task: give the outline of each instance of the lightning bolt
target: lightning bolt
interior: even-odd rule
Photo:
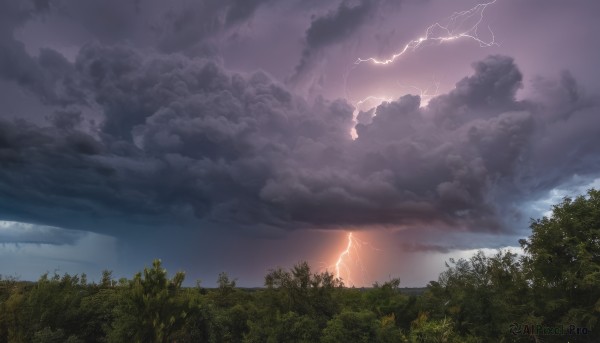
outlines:
[[[430,86],[424,89],[416,86],[414,85],[404,85],[400,84],[400,86],[411,88],[419,92],[419,95],[421,99],[421,107],[425,107],[431,99],[437,96],[439,92],[440,82],[434,81],[433,82],[433,86],[434,90],[435,91],[431,92],[430,91],[432,87]]]
[[[346,236],[347,241],[345,249],[339,253],[338,257],[335,264],[331,266],[334,269],[336,278],[344,280],[349,285],[355,285],[356,283],[352,276],[351,269],[358,268],[360,269],[360,273],[355,272],[354,274],[360,274],[363,284],[367,284],[371,277],[367,269],[363,263],[360,252],[362,247],[366,246],[375,251],[381,251],[381,249],[376,248],[370,243],[359,239],[350,231]]]
[[[480,38],[478,32],[480,24],[483,21],[485,9],[496,2],[498,0],[493,0],[488,2],[478,4],[471,9],[453,13],[447,20],[448,24],[435,23],[429,26],[426,30],[424,35],[413,40],[406,44],[403,49],[384,60],[380,60],[374,57],[364,58],[358,58],[355,63],[357,65],[367,61],[377,65],[386,65],[392,63],[407,52],[415,50],[427,42],[433,42],[442,43],[462,39],[470,39],[475,41],[482,47],[488,47],[498,45],[495,41],[494,32],[488,27],[491,34],[491,40],[487,41]],[[470,25],[466,22],[475,17],[476,21]]]
[[[417,91],[422,100],[424,100],[422,106],[426,105],[427,102],[432,98],[437,96],[440,86],[440,82],[433,82],[433,87],[421,88],[417,86],[413,85],[405,85],[398,83],[401,87],[411,88]],[[362,105],[368,103],[376,103],[375,107],[379,106],[382,102],[390,102],[394,100],[392,97],[382,97],[370,95],[354,103],[355,113],[354,114],[355,118]],[[431,92],[431,88],[435,88],[433,92]]]
[[[349,256],[350,252],[353,247],[353,241],[354,243],[352,232],[350,232],[347,237],[348,237],[348,241],[347,246],[345,250],[341,252],[335,265],[336,277],[337,279],[341,278],[340,267],[344,267],[348,273],[347,266],[344,262],[343,263],[345,257]]]
[[[374,96],[371,95],[367,97],[356,102],[355,104],[355,108],[358,108],[365,103],[372,101],[378,102],[379,104],[383,102],[389,102],[393,100],[390,96],[389,98]]]
[[[393,98],[389,98],[374,96],[371,95],[367,97],[358,101],[354,104],[353,119],[355,122],[358,115],[361,110],[361,106],[366,103],[375,102],[375,106],[369,108],[376,108],[384,102],[389,102],[393,101]],[[358,134],[356,130],[355,126],[353,126],[350,132],[352,139],[358,138]],[[373,116],[376,115],[376,109],[373,114]]]
[[[349,68],[344,78],[344,92],[348,100],[347,84],[349,76],[358,65],[367,62],[377,65],[384,65],[391,64],[403,55],[417,49],[427,43],[444,43],[461,39],[469,39],[478,43],[480,47],[498,46],[494,33],[488,25],[488,29],[491,35],[491,39],[487,41],[479,37],[479,28],[484,18],[484,13],[487,7],[497,2],[497,0],[492,0],[488,2],[478,4],[467,10],[456,12],[446,19],[445,25],[438,22],[427,27],[424,35],[408,42],[401,50],[385,60],[380,60],[374,57],[364,58],[359,58],[354,62],[354,66]],[[361,268],[363,273],[366,272],[358,253],[358,249],[362,243],[350,231],[347,236],[347,244],[345,249],[340,253],[334,266],[336,278],[341,279],[342,271],[346,274],[348,283],[353,284],[350,274],[349,266],[346,260],[353,259]],[[371,95],[358,101],[354,104],[354,121],[359,112],[361,105],[373,101],[378,103],[376,107],[384,101],[392,101],[392,98],[380,97]],[[425,89],[410,85],[405,87],[409,87],[415,89],[419,92],[421,99],[428,98],[424,103],[426,104],[431,98],[437,96],[439,88],[439,82],[434,82],[435,90],[433,94],[429,92],[429,87]],[[353,140],[357,138],[356,128],[352,127],[351,134]],[[472,18],[476,18],[473,24]]]
[[[446,23],[444,24],[438,22],[431,25],[426,29],[424,35],[408,42],[400,51],[394,54],[389,58],[384,60],[380,60],[374,57],[364,58],[359,58],[354,62],[354,66],[349,69],[344,79],[344,88],[347,99],[347,81],[350,74],[359,64],[366,62],[370,62],[375,65],[386,65],[394,62],[403,55],[408,52],[414,51],[426,43],[443,43],[463,39],[470,39],[478,43],[480,47],[485,47],[498,46],[493,31],[487,26],[492,38],[487,41],[479,37],[479,28],[484,18],[484,13],[487,7],[497,2],[497,0],[490,0],[492,1],[478,4],[467,10],[456,12],[446,19]],[[385,101],[392,101],[392,98],[387,98],[370,95],[354,103],[354,111],[353,115],[355,121],[362,105],[376,101],[376,107]],[[421,107],[426,106],[430,99],[438,95],[439,82],[435,82],[435,91],[433,94],[429,92],[429,87],[424,90],[415,86],[406,86],[417,90],[422,100]],[[353,127],[350,132],[352,139],[356,139],[358,136],[355,128]]]

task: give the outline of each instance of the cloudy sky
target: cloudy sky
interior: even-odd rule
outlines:
[[[170,271],[185,270],[190,285],[197,279],[212,287],[219,272],[225,271],[243,286],[260,286],[267,270],[307,260],[316,270],[332,270],[352,231],[355,239],[341,276],[350,284],[363,285],[400,276],[403,286],[422,286],[435,279],[449,257],[468,256],[476,249],[516,248],[518,239],[529,235],[528,220],[547,214],[551,204],[600,183],[600,41],[599,2],[591,0],[498,0],[480,4],[471,0],[72,0],[1,0],[0,5],[0,274],[35,280],[43,272],[87,273],[93,281],[106,268],[118,276],[129,276],[160,257]],[[377,64],[399,54],[390,64]]]

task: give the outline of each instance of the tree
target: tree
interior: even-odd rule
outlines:
[[[301,315],[311,315],[331,317],[338,312],[338,307],[334,300],[334,291],[343,287],[341,280],[334,277],[333,274],[326,272],[313,274],[307,262],[301,262],[293,267],[289,272],[280,268],[272,271],[265,277],[265,285],[272,299],[272,305],[284,313],[291,311],[295,312]]]
[[[445,318],[442,320],[429,320],[429,319],[426,313],[420,313],[416,320],[412,324],[411,332],[409,337],[411,343],[449,343],[458,341],[454,334],[451,321]]]
[[[512,322],[524,321],[530,311],[530,299],[527,281],[524,277],[516,254],[509,251],[499,251],[490,258],[480,251],[469,259],[450,260],[447,270],[441,274],[437,282],[431,282],[427,290],[420,300],[422,311],[427,312],[431,320],[421,320],[421,324],[412,326],[413,333],[417,330],[442,330],[449,323],[454,331],[463,337],[476,337],[484,341],[493,341],[502,337],[506,339],[513,339],[507,329]]]
[[[145,268],[143,273],[137,273],[122,296],[118,307],[113,329],[110,335],[111,341],[120,342],[145,342],[167,343],[173,333],[183,325],[187,312],[187,304],[178,296],[185,276],[183,272],[177,272],[171,281],[167,277],[167,271],[161,267],[161,261],[157,259],[153,263],[152,268]]]
[[[56,273],[49,279],[47,272],[38,281],[27,295],[24,306],[25,312],[24,316],[28,327],[27,334],[27,341],[34,340],[43,341],[62,340],[79,341],[78,334],[86,327],[86,323],[82,323],[80,309],[82,300],[88,295],[87,282],[77,275],[70,275],[66,273],[61,277]]]
[[[520,244],[528,255],[524,260],[525,268],[532,285],[536,300],[536,311],[545,317],[546,324],[561,324],[567,322],[575,322],[590,329],[598,327],[600,316],[600,191],[592,189],[584,196],[579,196],[574,199],[567,197],[560,203],[552,207],[552,216],[534,220],[531,224],[532,234],[528,239],[520,240]]]
[[[112,275],[113,272],[109,270],[103,270],[102,273],[102,275],[100,283],[100,287],[105,288],[113,287],[115,285],[115,281],[113,280]]]
[[[353,343],[365,343],[376,342],[378,337],[379,322],[373,312],[369,311],[362,311],[358,312],[344,311],[336,316],[327,323],[327,327],[323,331],[322,343],[336,343],[340,342]]]
[[[18,343],[27,341],[27,337],[29,326],[26,309],[27,291],[25,283],[19,282],[12,278],[0,280],[0,342],[13,342]]]

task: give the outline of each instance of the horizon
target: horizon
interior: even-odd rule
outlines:
[[[316,273],[327,270],[359,288],[400,277],[401,287],[420,288],[437,279],[449,258],[468,258],[480,250],[489,255],[502,248],[523,255],[519,240],[530,236],[530,220],[550,215],[553,203],[600,188],[600,80],[597,71],[600,2],[548,0],[432,1],[403,0],[275,1],[266,0],[140,1],[6,0],[0,6],[0,100],[0,275],[35,281],[45,272],[87,274],[91,282],[105,270],[127,279],[159,257],[168,271],[186,270],[185,286],[199,281],[210,286],[223,271],[245,288],[262,287],[267,271],[306,261]]]

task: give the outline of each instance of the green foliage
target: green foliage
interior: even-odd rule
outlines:
[[[326,318],[330,318],[339,311],[338,305],[334,298],[335,291],[343,287],[341,280],[335,278],[332,274],[327,272],[321,273],[312,273],[308,264],[304,262],[295,266],[289,271],[279,269],[271,271],[265,278],[265,285],[267,288],[267,300],[272,308],[282,313],[293,312],[303,315],[310,315],[315,317],[324,325]]]
[[[416,308],[416,298],[405,295],[400,292],[400,279],[396,278],[383,283],[384,284],[375,283],[372,290],[365,293],[365,299],[369,309],[375,313],[379,317],[392,316],[394,319],[394,324],[404,329],[409,329],[410,322],[415,318],[418,312]]]
[[[336,316],[327,323],[327,327],[323,331],[322,342],[327,343],[347,342],[348,343],[363,343],[376,342],[378,335],[378,329],[379,323],[374,313],[370,311],[361,311],[359,312],[345,311]]]
[[[27,324],[28,320],[25,309],[27,297],[27,285],[20,283],[13,279],[0,280],[1,289],[0,312],[0,342],[26,342],[27,330]]]
[[[33,335],[32,343],[84,343],[84,341],[80,339],[73,335],[66,337],[64,331],[61,329],[53,330],[49,327],[46,327],[43,329],[35,332]]]
[[[385,343],[390,343],[405,342],[406,339],[402,331],[396,324],[397,320],[393,312],[391,315],[385,316],[380,319],[380,326],[378,334],[378,342]]]
[[[136,274],[120,298],[112,331],[109,337],[111,342],[159,342],[164,343],[168,342],[172,334],[182,325],[187,314],[187,305],[178,297],[184,277],[184,273],[178,272],[170,281],[167,277],[167,271],[161,267],[161,260],[155,260],[151,268],[145,268],[143,273]]]
[[[531,280],[533,291],[538,295],[534,311],[545,318],[546,323],[553,324],[564,322],[572,322],[592,328],[598,327],[600,316],[600,190],[588,190],[587,196],[580,196],[574,199],[567,198],[553,207],[552,216],[533,221],[531,225],[532,233],[529,239],[519,241],[528,254],[524,260],[527,277]]]
[[[445,318],[442,320],[428,320],[427,314],[423,313],[420,313],[416,320],[412,323],[412,327],[409,339],[411,343],[444,343],[459,342],[454,333],[451,321]]]
[[[480,251],[468,260],[462,259],[457,261],[451,260],[447,270],[441,274],[438,282],[432,283],[424,299],[428,303],[422,307],[439,320],[449,318],[453,318],[455,329],[462,335],[473,335],[486,339],[505,336],[509,334],[507,329],[511,323],[520,318],[527,312],[527,306],[529,299],[527,292],[527,283],[520,271],[520,265],[515,254],[507,251],[500,251],[492,257],[487,257]]]
[[[245,342],[277,342],[302,343],[317,342],[320,335],[320,330],[317,322],[312,317],[305,315],[300,315],[294,312],[289,312],[282,315],[277,314],[274,321],[267,327],[260,327],[260,324],[254,321],[250,322],[250,330],[245,338]]]
[[[343,284],[330,273],[313,273],[306,261],[295,265],[289,272],[280,268],[269,272],[265,278],[266,289],[257,295],[257,303],[263,306],[257,310],[257,316],[249,320],[249,331],[245,338],[247,342],[312,342],[317,341],[321,331],[335,314],[339,312],[339,305],[336,299],[336,292],[342,289]]]
[[[379,342],[383,343],[400,342],[565,342],[563,336],[541,336],[534,332],[517,336],[508,331],[512,324],[552,326],[573,324],[591,330],[589,336],[568,337],[571,342],[598,342],[597,328],[600,315],[600,192],[591,189],[586,196],[567,198],[553,208],[553,216],[532,221],[530,238],[520,241],[526,253],[521,259],[509,251],[499,251],[491,257],[479,252],[468,259],[450,260],[445,271],[419,296],[403,294],[399,278],[375,284],[369,289],[347,288],[330,273],[314,273],[306,262],[299,263],[288,270],[278,268],[265,275],[265,289],[245,290],[236,287],[236,281],[223,272],[217,278],[217,288],[183,288],[184,273],[177,273],[170,279],[158,260],[131,279],[122,278],[115,282],[111,271],[103,271],[99,284],[89,284],[85,275],[44,275],[35,283],[0,277],[0,343],[61,342],[75,343],[82,342],[176,342],[181,343],[204,342],[248,343],[253,342]]]
[[[61,277],[55,273],[51,279],[46,273],[41,277],[29,293],[23,309],[28,320],[25,324],[28,328],[25,337],[29,340],[33,340],[32,334],[36,334],[43,339],[50,339],[64,335],[63,341],[81,331],[85,324],[80,321],[80,312],[82,299],[88,295],[86,285],[78,275],[73,275],[65,274]]]
[[[180,293],[183,302],[187,304],[188,311],[184,321],[179,330],[175,331],[172,336],[172,341],[180,343],[205,342],[218,342],[216,332],[215,316],[214,311],[211,310],[207,300],[203,293],[202,289],[197,288],[195,289],[187,289]]]

